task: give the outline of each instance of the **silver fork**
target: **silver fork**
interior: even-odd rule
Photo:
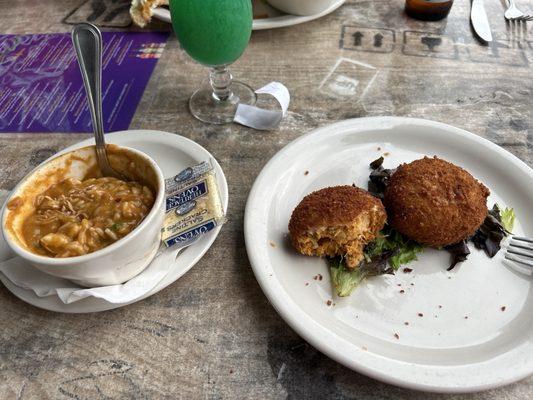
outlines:
[[[512,236],[511,241],[509,242],[505,256],[505,259],[512,261],[533,270],[533,239],[525,237],[516,236]]]
[[[533,20],[533,15],[525,14],[517,8],[514,0],[507,0],[508,6],[504,14],[505,19],[506,19],[509,26],[509,37],[511,48],[516,48],[515,44],[518,44],[518,47],[522,48],[527,39],[527,21]]]
[[[528,21],[533,19],[533,15],[527,14],[525,14],[517,8],[516,4],[515,4],[514,0],[507,0],[508,4],[508,7],[504,14],[504,16],[507,20],[512,21]]]

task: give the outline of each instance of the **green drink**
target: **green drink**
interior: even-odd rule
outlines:
[[[202,121],[214,124],[225,124],[233,121],[238,104],[255,104],[256,96],[254,92],[248,85],[233,80],[227,66],[237,60],[243,53],[250,39],[253,20],[251,0],[169,0],[173,28],[183,49],[194,59],[202,64],[211,67],[209,81],[193,94],[189,102],[189,106],[192,114]]]
[[[250,39],[253,18],[251,0],[170,0],[170,8],[174,30],[184,50],[195,60],[205,65],[212,66],[227,65],[237,60],[243,53]]]

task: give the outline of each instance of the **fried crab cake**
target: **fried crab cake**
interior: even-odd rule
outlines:
[[[381,201],[362,189],[350,186],[337,186],[322,189],[307,195],[298,205],[293,212],[289,224],[289,233],[292,244],[301,254],[313,256],[333,256],[340,255],[345,256],[347,267],[356,268],[362,260],[364,246],[375,238],[386,222],[386,215],[384,207]]]
[[[490,192],[486,187],[465,170],[451,163],[436,157],[432,158],[426,157],[407,164],[402,164],[392,176],[385,192],[384,202],[387,210],[389,222],[396,230],[413,240],[422,244],[435,247],[445,246],[459,242],[472,236],[483,222],[487,214],[487,198]]]

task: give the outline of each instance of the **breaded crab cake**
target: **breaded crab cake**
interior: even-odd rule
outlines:
[[[297,206],[293,212],[289,224],[289,233],[292,244],[301,254],[313,256],[332,256],[340,255],[345,256],[347,267],[356,268],[362,260],[364,246],[375,239],[378,233],[383,227],[386,221],[386,215],[384,207],[380,200],[374,197],[365,190],[351,186],[337,186],[322,189],[307,195]]]
[[[451,163],[436,157],[432,158],[426,157],[407,164],[402,164],[392,176],[386,189],[384,201],[387,211],[389,223],[398,231],[416,242],[429,246],[438,247],[457,243],[472,236],[483,222],[487,214],[487,198],[490,192],[486,187],[465,170]]]

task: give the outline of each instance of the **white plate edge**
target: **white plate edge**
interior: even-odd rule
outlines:
[[[253,22],[252,30],[260,30],[273,29],[291,26],[311,21],[320,18],[333,12],[345,3],[346,0],[338,0],[322,12],[309,16],[299,16],[287,14],[272,18],[258,19],[254,19]],[[170,11],[165,8],[158,7],[153,10],[153,17],[162,21],[169,23],[171,22]]]

